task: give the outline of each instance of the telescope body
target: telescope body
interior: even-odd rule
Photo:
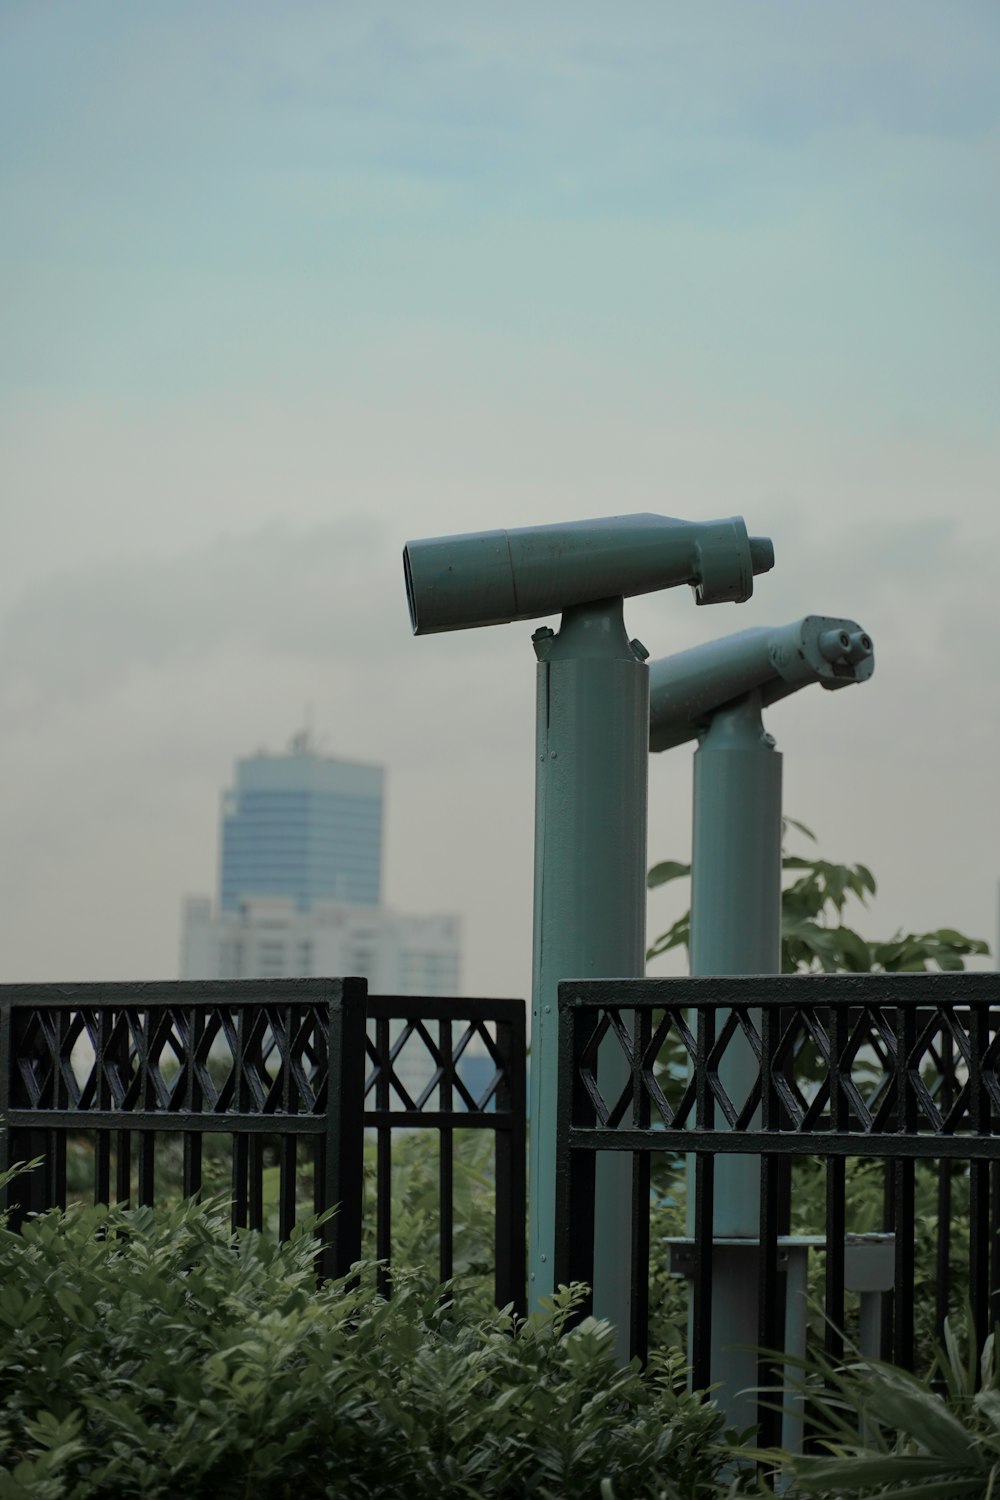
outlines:
[[[403,550],[406,590],[414,635],[530,620],[559,613],[570,607],[616,597],[629,597],[690,583],[698,603],[743,602],[752,595],[754,575],[773,568],[773,546],[768,538],[750,538],[740,516],[701,524],[650,514],[638,514],[510,530],[502,530],[409,541]]]
[[[767,707],[814,681],[830,691],[869,679],[874,671],[874,648],[870,637],[852,620],[813,615],[783,627],[758,627],[650,663],[650,750],[664,751],[698,737],[718,710],[751,692],[760,693],[760,708]]]

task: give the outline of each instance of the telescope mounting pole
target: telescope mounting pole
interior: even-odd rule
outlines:
[[[645,961],[646,855],[649,695],[645,648],[626,637],[621,596],[566,609],[557,634],[545,626],[532,636],[538,659],[533,964],[530,1081],[529,1306],[553,1292],[556,1116],[558,1053],[557,985],[562,979],[643,976]],[[629,1329],[631,1158],[623,1153],[600,1153],[596,1166],[594,1313],[615,1325],[618,1356],[627,1362]],[[628,1065],[613,1040],[600,1061],[599,1082],[605,1097],[616,1100],[628,1077]]]
[[[691,924],[691,974],[698,975],[777,974],[781,968],[782,758],[762,724],[760,692],[756,691],[714,712],[695,752]],[[757,1384],[759,1216],[760,1164],[755,1157],[725,1154],[716,1158],[714,1172],[714,1238],[729,1242],[713,1249],[711,1380],[723,1384],[717,1396],[729,1424],[743,1431],[756,1421],[756,1397],[751,1388]],[[746,1039],[738,1033],[728,1046],[719,1079],[738,1108],[743,1105],[759,1067]],[[689,1233],[693,1233],[693,1169],[689,1174]],[[716,1018],[716,1035],[725,1023],[726,1012]]]

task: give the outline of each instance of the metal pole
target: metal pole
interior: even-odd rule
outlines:
[[[533,635],[537,659],[536,811],[531,1060],[530,1073],[529,1304],[553,1292],[556,1115],[558,1047],[557,985],[561,979],[642,976],[645,962],[645,901],[649,696],[645,649],[626,635],[621,597],[566,609],[557,635],[545,626]],[[616,1326],[618,1354],[628,1359],[631,1158],[607,1152],[598,1158],[593,1312]],[[617,1098],[629,1075],[625,1061],[613,1040],[600,1060],[599,1082],[606,1097]]]
[[[782,821],[781,757],[763,728],[759,690],[713,713],[694,758],[694,802],[691,928],[691,973],[696,975],[765,974],[781,972],[781,843]],[[723,1383],[719,1398],[729,1421],[740,1430],[755,1423],[756,1396],[744,1393],[757,1381],[757,1294],[760,1169],[756,1158],[723,1154],[715,1162],[714,1235],[730,1243],[713,1254],[711,1379]],[[757,1063],[748,1042],[738,1034],[731,1042],[719,1070],[720,1080],[733,1102],[742,1106],[757,1075]],[[689,1230],[692,1234],[693,1181],[689,1178]],[[726,1018],[724,1013],[717,1020],[717,1035]]]

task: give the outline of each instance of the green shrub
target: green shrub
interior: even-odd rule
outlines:
[[[728,1462],[718,1412],[684,1390],[681,1356],[669,1354],[646,1371],[617,1368],[607,1327],[591,1320],[567,1330],[578,1292],[562,1290],[547,1313],[516,1325],[506,1313],[467,1316],[437,1288],[400,1272],[390,1303],[374,1293],[372,1266],[363,1267],[355,1284],[314,1285],[313,1240],[305,1225],[287,1245],[253,1232],[230,1233],[227,1206],[218,1201],[133,1210],[73,1207],[28,1220],[21,1235],[0,1231],[0,1500],[83,1500],[87,1497],[254,1497],[466,1497],[652,1497],[685,1500],[737,1492],[738,1480],[720,1478]]]
[[[454,1132],[452,1173],[453,1253],[453,1284],[456,1297],[468,1311],[474,1306],[488,1314],[494,1300],[495,1208],[494,1140],[491,1133],[480,1129]],[[440,1248],[440,1139],[436,1130],[400,1131],[393,1145],[391,1184],[392,1265],[396,1269],[436,1279]],[[366,1259],[376,1258],[375,1144],[365,1144],[365,1204],[363,1218],[362,1252]]]
[[[1000,1383],[995,1364],[993,1335],[987,1339],[980,1360],[954,1335],[949,1322],[945,1328],[945,1347],[938,1349],[934,1372],[924,1379],[887,1364],[863,1360],[836,1370],[821,1360],[808,1362],[803,1374],[826,1453],[801,1456],[779,1455],[776,1459],[795,1480],[795,1493],[811,1500],[857,1500],[873,1496],[887,1500],[1000,1500]]]

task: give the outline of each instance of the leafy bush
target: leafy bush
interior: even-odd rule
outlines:
[[[453,1253],[453,1290],[465,1309],[478,1306],[484,1314],[492,1307],[494,1298],[495,1206],[494,1140],[491,1132],[480,1130],[454,1131],[452,1171]],[[392,1267],[413,1274],[424,1272],[430,1283],[439,1260],[440,1230],[440,1137],[435,1129],[399,1132],[393,1144],[391,1183]],[[362,1252],[366,1259],[376,1259],[375,1148],[370,1144],[366,1148]]]
[[[799,873],[782,891],[782,972],[916,972],[933,967],[949,971],[963,970],[965,957],[988,955],[988,943],[947,927],[920,934],[898,932],[888,941],[869,941],[842,923],[849,896],[866,905],[868,896],[876,893],[876,880],[865,864],[843,865],[782,852],[782,869]],[[690,946],[690,911],[685,912],[665,933],[656,938],[646,954],[650,960],[672,949]],[[650,889],[690,876],[691,864],[668,859],[653,866],[646,875]],[[786,817],[782,831],[793,828],[814,842],[816,836],[802,823]]]
[[[685,1500],[737,1492],[716,1409],[685,1391],[680,1354],[664,1356],[645,1373],[616,1365],[609,1328],[590,1319],[567,1331],[580,1292],[562,1290],[545,1313],[518,1324],[505,1313],[468,1317],[436,1287],[399,1273],[390,1303],[374,1293],[372,1266],[362,1266],[355,1281],[314,1286],[313,1241],[305,1225],[287,1245],[253,1232],[230,1233],[227,1206],[217,1201],[138,1210],[73,1207],[28,1220],[21,1235],[0,1228],[0,1500],[84,1500],[88,1497],[209,1497],[213,1500],[330,1497],[552,1497]]]
[[[946,1324],[944,1349],[938,1349],[935,1372],[924,1380],[890,1365],[864,1360],[837,1370],[822,1361],[811,1362],[804,1371],[826,1454],[801,1456],[774,1455],[796,1482],[795,1493],[813,1500],[856,1500],[877,1496],[881,1500],[974,1500],[1000,1497],[1000,1384],[995,1363],[993,1334],[987,1340],[980,1360],[963,1350],[961,1341]],[[932,1390],[932,1379],[943,1388]]]

